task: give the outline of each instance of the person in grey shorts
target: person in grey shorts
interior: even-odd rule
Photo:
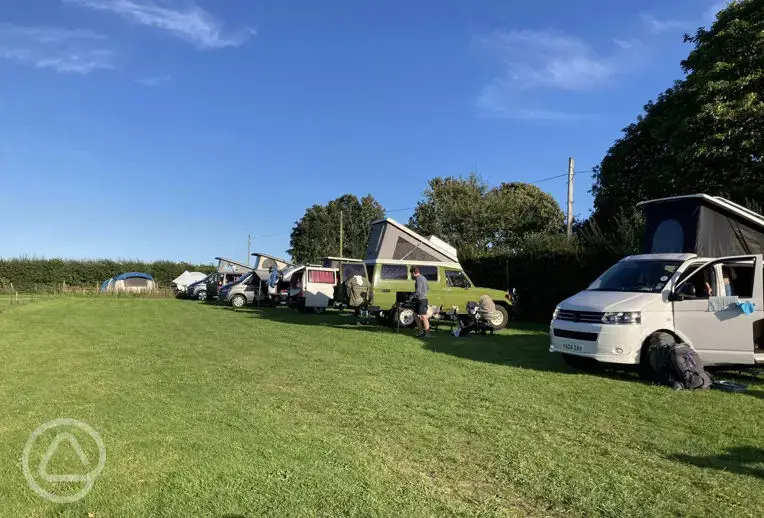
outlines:
[[[416,321],[419,331],[418,338],[424,338],[429,337],[430,326],[427,314],[429,304],[428,303],[427,295],[429,290],[428,282],[426,278],[421,275],[419,268],[414,266],[409,269],[415,281],[415,289],[414,296]]]

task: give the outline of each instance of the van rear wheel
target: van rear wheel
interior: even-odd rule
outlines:
[[[203,291],[198,292],[197,297],[198,300],[202,301],[206,301],[207,297],[207,294],[206,290],[201,290]]]

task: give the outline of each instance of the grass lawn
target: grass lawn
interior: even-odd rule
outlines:
[[[352,316],[299,314],[286,309],[235,311],[190,301],[149,299],[53,298],[0,311],[0,516],[132,517],[367,516],[761,516],[764,505],[764,383],[751,380],[747,394],[729,394],[716,391],[680,392],[639,383],[627,375],[591,375],[574,373],[548,352],[544,328],[526,326],[491,337],[453,338],[445,332],[425,343],[406,333],[355,325]],[[60,417],[78,418],[98,430],[108,450],[105,468],[87,497],[73,504],[54,504],[39,498],[28,486],[21,469],[22,450],[31,432],[44,422]],[[62,473],[79,462],[71,447],[50,461],[49,473]],[[32,455],[33,464],[45,454],[44,445]],[[47,486],[70,490],[66,482]]]

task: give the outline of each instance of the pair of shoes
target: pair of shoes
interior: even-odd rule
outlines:
[[[416,338],[424,338],[426,335],[426,333],[422,332],[421,332],[416,335]]]

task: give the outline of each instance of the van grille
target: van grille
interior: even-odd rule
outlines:
[[[600,312],[572,311],[570,310],[559,310],[557,317],[557,320],[588,323],[601,323],[604,313]]]
[[[598,337],[598,333],[591,333],[559,329],[555,328],[554,331],[554,335],[555,337],[572,339],[585,341],[596,342]]]

